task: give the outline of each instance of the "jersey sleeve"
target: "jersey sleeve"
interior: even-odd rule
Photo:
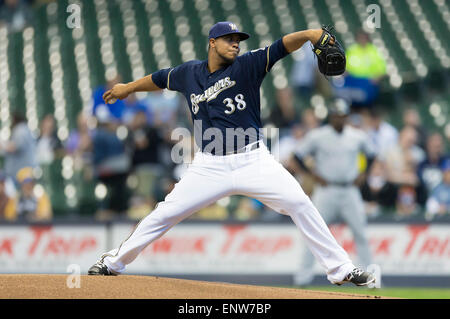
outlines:
[[[280,38],[269,46],[250,51],[243,55],[244,63],[248,66],[250,74],[252,74],[254,78],[263,78],[271,69],[276,62],[289,54],[286,50],[283,43],[281,38]]]
[[[185,86],[185,72],[182,70],[186,67],[182,64],[174,68],[168,68],[162,69],[153,73],[152,74],[152,80],[159,88],[164,89],[169,89],[169,90],[182,92],[182,90]]]

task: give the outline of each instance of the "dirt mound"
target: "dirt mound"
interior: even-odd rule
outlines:
[[[10,298],[19,299],[102,299],[185,299],[364,299],[381,298],[373,296],[339,293],[311,291],[299,289],[281,288],[198,281],[148,276],[130,276],[126,275],[102,277],[82,275],[79,288],[69,288],[67,283],[69,275],[21,274],[13,275],[0,275],[0,299]],[[72,286],[77,283],[73,280]]]

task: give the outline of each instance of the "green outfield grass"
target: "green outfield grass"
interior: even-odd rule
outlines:
[[[450,288],[448,289],[429,288],[405,287],[398,288],[394,287],[376,289],[372,289],[353,287],[345,287],[323,286],[310,286],[306,287],[302,287],[301,289],[312,290],[328,291],[333,292],[340,292],[356,294],[371,295],[411,299],[450,299]]]

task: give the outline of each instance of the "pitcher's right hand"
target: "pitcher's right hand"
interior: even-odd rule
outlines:
[[[123,99],[127,97],[131,93],[131,89],[130,88],[127,84],[122,84],[121,83],[114,85],[113,88],[107,91],[103,94],[103,99],[105,103],[106,104],[110,103],[114,103],[117,99]]]

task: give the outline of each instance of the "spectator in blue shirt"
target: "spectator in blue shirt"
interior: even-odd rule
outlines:
[[[433,217],[437,215],[441,215],[450,214],[450,159],[446,159],[443,163],[441,167],[442,171],[442,182],[435,188],[433,190],[427,202],[426,208],[428,217]]]
[[[4,171],[6,175],[14,180],[17,188],[21,187],[20,186],[16,179],[17,172],[24,167],[30,167],[34,168],[38,166],[36,148],[36,139],[33,135],[28,126],[24,114],[20,112],[14,112],[12,116],[11,136],[10,139],[1,146],[1,151],[3,152],[4,160]]]
[[[138,99],[135,94],[130,94],[124,101],[126,106],[123,112],[122,116],[123,124],[130,125],[133,121],[136,115],[143,112],[146,118],[146,123],[149,124],[152,122],[153,116],[150,108],[146,100]]]
[[[122,121],[124,111],[126,106],[124,101],[119,99],[113,103],[106,105],[102,97],[105,92],[113,87],[117,83],[121,82],[121,78],[118,74],[118,76],[111,80],[105,85],[100,86],[94,89],[93,96],[93,107],[92,114],[97,117],[99,112],[103,112],[108,111],[110,116],[112,116],[115,120]]]
[[[118,214],[125,215],[128,209],[129,193],[126,182],[131,165],[131,161],[126,149],[123,141],[119,139],[116,133],[119,123],[112,118],[108,117],[108,113],[98,117],[98,121],[99,125],[92,135],[92,160],[95,174],[99,181],[103,183],[107,189],[107,194],[100,204],[100,209],[97,213],[97,218],[101,220],[105,220],[113,218]]]
[[[441,134],[436,132],[432,134],[427,138],[426,145],[426,158],[418,164],[417,174],[421,181],[426,185],[428,192],[431,192],[437,185],[441,183],[443,173],[441,168],[444,163],[449,157],[444,154],[444,140]]]

